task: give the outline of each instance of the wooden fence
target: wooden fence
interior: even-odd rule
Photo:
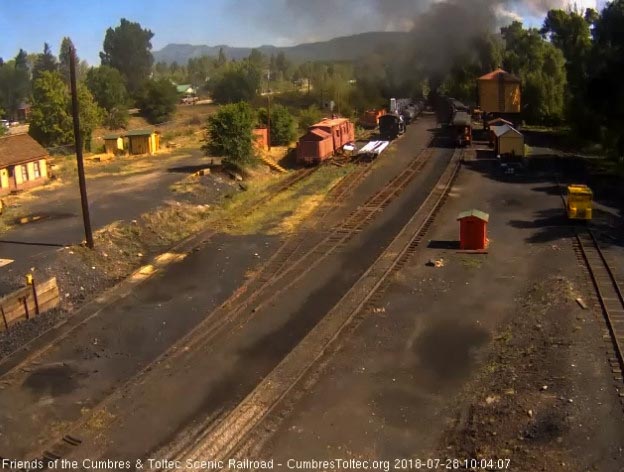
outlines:
[[[10,330],[11,326],[19,322],[33,317],[59,305],[59,291],[56,278],[54,277],[42,282],[33,281],[33,285],[28,285],[12,293],[0,298],[0,332]]]

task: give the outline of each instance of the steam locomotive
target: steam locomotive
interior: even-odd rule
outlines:
[[[415,101],[408,98],[395,99],[391,98],[389,112],[379,117],[379,131],[382,140],[393,140],[405,132],[406,126],[417,119],[424,109],[424,102],[421,100]]]

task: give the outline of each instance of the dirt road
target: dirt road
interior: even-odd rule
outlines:
[[[23,211],[28,215],[38,215],[41,220],[15,227],[0,235],[0,258],[15,260],[11,264],[0,268],[0,294],[14,288],[15,280],[33,268],[45,267],[59,247],[80,243],[84,238],[84,233],[79,192],[77,186],[68,184],[45,189],[37,193],[36,200],[28,203]],[[162,204],[171,194],[169,187],[192,173],[196,167],[207,164],[206,158],[200,150],[177,152],[170,156],[155,157],[143,171],[129,174],[119,173],[88,178],[87,185],[93,229],[95,230],[117,220],[132,220]]]

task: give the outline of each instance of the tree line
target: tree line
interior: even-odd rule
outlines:
[[[100,55],[101,66],[91,67],[76,57],[81,129],[84,137],[85,147],[89,150],[93,131],[101,125],[114,129],[126,127],[129,119],[128,108],[137,106],[150,123],[164,122],[173,112],[178,98],[175,86],[168,80],[152,78],[153,57],[151,53],[153,32],[123,18],[117,27],[107,29]],[[70,38],[66,37],[62,40],[58,56],[54,55],[49,45],[45,42],[42,54],[28,54],[23,50],[19,51],[16,57],[6,62],[0,59],[0,113],[15,121],[19,107],[26,103],[31,104],[29,133],[41,144],[48,147],[59,146],[73,143],[73,126],[71,118],[71,99],[69,87],[69,59],[74,47]]]
[[[500,34],[488,34],[475,39],[474,48],[457,57],[453,67],[442,81],[440,89],[458,98],[470,101],[474,99],[474,77],[500,66],[522,79],[523,100],[523,118],[527,123],[549,125],[567,125],[571,130],[571,135],[602,144],[607,154],[619,158],[624,156],[624,84],[621,79],[624,68],[624,35],[624,0],[616,0],[607,4],[601,12],[590,9],[580,11],[555,9],[548,12],[541,28],[526,28],[518,21],[500,29]]]
[[[267,56],[255,48],[244,60],[228,59],[222,49],[216,57],[192,58],[186,65],[155,63],[151,52],[153,32],[123,18],[117,26],[106,31],[100,55],[101,66],[89,68],[84,61],[77,61],[82,110],[82,123],[86,144],[95,127],[102,125],[115,129],[128,125],[128,108],[136,106],[151,123],[159,123],[170,117],[178,97],[173,82],[192,84],[221,104],[245,101],[258,105],[258,96],[265,91],[291,92],[294,97],[290,111],[296,109],[303,127],[322,116],[322,108],[347,116],[353,116],[368,108],[384,106],[392,95],[418,98],[446,94],[476,105],[476,78],[500,66],[521,78],[523,93],[523,119],[530,124],[569,125],[576,134],[602,143],[609,152],[624,156],[624,86],[619,78],[624,67],[624,37],[619,32],[624,30],[624,0],[616,0],[607,4],[601,12],[552,10],[547,13],[541,28],[527,28],[517,20],[496,33],[484,32],[462,39],[463,45],[442,62],[432,61],[427,41],[414,41],[411,52],[381,49],[356,62],[292,62],[282,52]],[[23,101],[32,101],[31,134],[46,146],[70,143],[69,56],[72,46],[70,38],[64,38],[57,57],[46,43],[41,54],[28,54],[22,50],[13,58],[5,62],[0,59],[0,113],[13,118]]]

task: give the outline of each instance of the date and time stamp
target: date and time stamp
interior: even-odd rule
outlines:
[[[157,459],[117,460],[78,460],[59,459],[52,461],[13,461],[0,457],[0,470],[55,471],[53,470],[69,471],[73,470],[82,472],[89,471],[125,471],[132,472],[145,471],[172,472],[176,471],[201,472],[215,472],[224,470],[233,471],[245,471],[284,470],[318,472],[342,471],[351,472],[396,472],[465,470],[480,471],[504,471],[511,470],[511,460],[498,458],[461,459],[457,458],[424,458],[370,459],[341,458],[313,459],[254,460],[248,459],[213,460],[179,460]]]

